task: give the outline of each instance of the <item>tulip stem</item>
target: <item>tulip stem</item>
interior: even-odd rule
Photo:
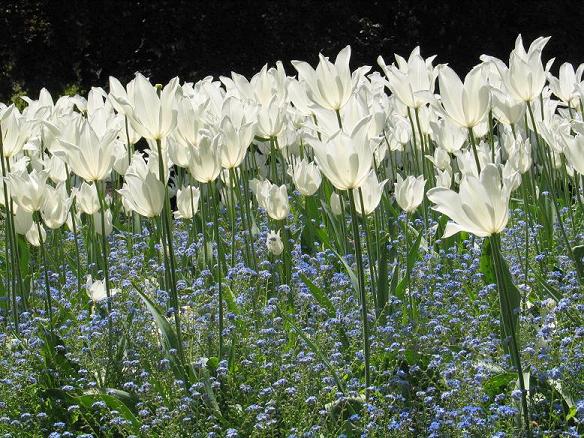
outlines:
[[[177,337],[178,353],[181,363],[185,363],[181,328],[180,321],[180,309],[177,290],[176,289],[176,268],[174,256],[171,227],[169,218],[170,214],[170,203],[164,168],[161,140],[157,138],[156,142],[157,146],[159,171],[159,180],[164,186],[164,198],[163,209],[161,214],[162,224],[162,233],[163,249],[165,262],[165,266],[169,273],[170,287],[170,292],[171,304],[173,308],[175,327]]]
[[[216,191],[216,184],[213,180],[210,184],[210,191],[211,197],[210,202],[213,206],[214,224],[214,229],[217,248],[217,270],[218,296],[218,314],[219,322],[218,320],[219,329],[219,354],[218,356],[221,360],[223,351],[223,326],[224,322],[223,309],[223,301],[222,280],[223,272],[222,263],[223,257],[221,240],[219,232],[219,221],[218,206],[219,202],[218,197],[218,191]],[[216,195],[218,199],[213,199]]]
[[[370,346],[368,321],[367,300],[365,288],[365,281],[363,267],[363,261],[359,229],[358,218],[356,210],[354,197],[352,189],[349,189],[348,192],[354,241],[358,280],[358,284],[361,307],[362,327],[363,344],[365,365],[365,388],[366,399],[369,400],[370,374]]]
[[[44,244],[44,240],[42,235],[41,222],[40,217],[37,217],[35,221],[36,223],[40,247],[41,257],[43,263],[44,271],[44,278],[46,297],[47,315],[48,315],[50,330],[52,333],[53,329],[53,324],[52,301],[49,279],[47,262]],[[38,216],[39,214],[37,211],[36,213]]]
[[[517,338],[518,327],[515,324],[515,320],[513,316],[515,310],[512,306],[508,291],[505,283],[503,269],[503,261],[501,252],[499,235],[494,234],[490,238],[493,260],[495,267],[495,273],[501,310],[501,317],[507,319],[507,323],[503,323],[503,327],[505,331],[505,336],[510,342],[510,349],[512,360],[516,368],[521,394],[522,411],[524,419],[524,427],[528,436],[530,436],[530,419],[527,401],[527,394],[525,386],[524,377],[521,361],[519,345]],[[510,333],[506,332],[508,326]]]
[[[470,126],[468,129],[471,145],[473,152],[474,157],[477,170],[479,176],[480,178],[481,170],[480,161],[478,155],[476,141],[473,130]]]
[[[363,197],[362,188],[359,188],[358,191],[361,211],[361,215],[363,222],[363,228],[365,233],[367,254],[368,258],[368,262],[370,275],[370,283],[371,293],[373,297],[376,311],[376,315],[378,315],[380,311],[380,303],[378,303],[376,289],[376,278],[372,245],[370,237],[369,226],[365,210]]]
[[[580,263],[578,263],[571,245],[567,236],[561,215],[558,205],[554,186],[548,169],[547,169],[550,182],[551,199],[553,204],[562,237],[563,237],[569,256],[574,262],[575,267],[579,283],[581,283],[584,276],[584,272]],[[542,150],[540,138],[530,102],[527,102],[527,106],[538,146],[538,150]],[[543,166],[545,171],[547,167]]]
[[[100,208],[101,229],[100,231],[102,255],[103,259],[103,268],[104,278],[107,300],[108,324],[108,362],[106,366],[106,379],[110,378],[109,377],[110,364],[115,368],[116,364],[113,361],[113,326],[112,315],[111,288],[109,276],[108,250],[107,245],[105,214],[106,205],[105,202],[105,189],[104,191],[105,181],[102,185],[96,182],[98,197]]]

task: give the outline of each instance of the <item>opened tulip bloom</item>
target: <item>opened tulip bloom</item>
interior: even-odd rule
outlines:
[[[123,93],[123,87],[115,85],[115,92],[111,94],[112,98],[125,113],[136,132],[143,137],[150,140],[159,140],[165,137],[175,128],[177,121],[176,96],[179,84],[178,78],[172,79],[162,90],[159,97],[156,87],[152,86],[148,79],[141,74],[137,73],[133,83],[132,92]],[[115,82],[110,79],[110,86]]]
[[[38,171],[34,168],[30,174],[24,171],[11,173],[6,179],[12,198],[20,207],[29,212],[35,212],[41,210],[44,203],[47,192],[47,186],[46,182],[48,178],[48,171]]]
[[[416,109],[430,102],[434,99],[433,94],[437,73],[436,69],[432,66],[433,56],[425,60],[421,57],[419,47],[415,47],[407,61],[396,54],[397,67],[393,65],[388,67],[381,56],[377,57],[377,62],[386,75],[389,88],[403,104],[411,108]]]
[[[343,107],[349,99],[353,91],[354,85],[349,65],[351,50],[350,45],[341,50],[338,54],[334,64],[321,54],[319,55],[320,61],[315,71],[308,63],[301,61],[292,61],[292,64],[298,72],[299,79],[305,87],[308,98],[317,105],[328,110],[337,111]]]
[[[369,146],[368,131],[369,117],[360,121],[350,135],[340,130],[324,143],[314,138],[311,142],[314,152],[315,160],[321,171],[337,189],[342,190],[354,189],[363,185],[373,164],[373,154]]]
[[[115,147],[114,141],[117,135],[117,131],[109,130],[100,138],[88,122],[84,122],[76,138],[74,143],[61,139],[59,140],[63,148],[54,153],[68,163],[73,172],[88,182],[99,181],[107,178],[111,173],[116,157],[114,153]]]
[[[463,83],[455,72],[449,66],[442,66],[439,75],[439,80],[442,110],[445,115],[458,125],[464,128],[472,128],[484,121],[489,111],[490,95],[488,86],[483,79],[482,73],[480,67],[476,67],[467,74]]]
[[[459,194],[452,190],[440,187],[434,188],[428,191],[427,198],[436,205],[432,208],[446,215],[452,220],[446,225],[444,237],[448,237],[461,231],[465,231],[480,237],[485,237],[500,233],[507,225],[509,214],[509,201],[511,189],[507,181],[502,179],[499,169],[496,165],[489,163],[484,167],[479,178],[473,175],[465,175],[461,180]]]

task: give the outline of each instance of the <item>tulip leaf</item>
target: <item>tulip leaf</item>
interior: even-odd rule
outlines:
[[[334,305],[328,297],[326,293],[323,289],[319,287],[307,277],[304,273],[300,272],[299,275],[302,280],[305,284],[314,298],[320,306],[326,310],[329,318],[336,318],[336,310]],[[338,332],[342,345],[347,349],[349,345],[349,341],[345,331],[341,323],[337,324]]]
[[[387,247],[387,242],[384,238],[380,245],[380,253],[378,261],[378,266],[377,273],[378,271],[377,286],[377,297],[376,301],[377,305],[377,314],[379,316],[387,304],[389,297],[390,287],[388,267],[389,263],[389,251]],[[393,285],[394,279],[392,276],[391,282]]]
[[[576,263],[577,271],[578,273],[584,272],[584,245],[578,245],[573,248],[574,260],[575,265]]]
[[[28,243],[24,237],[18,234],[17,238],[17,242],[19,262],[20,273],[22,282],[24,288],[24,292],[27,296],[30,292],[30,285],[31,281],[30,266],[30,251]]]
[[[161,337],[163,347],[170,361],[172,370],[176,378],[187,383],[189,382],[189,377],[187,373],[186,368],[176,353],[179,349],[179,341],[176,333],[174,329],[155,303],[144,293],[133,280],[132,284],[154,319],[155,322]],[[174,353],[170,352],[174,349]]]
[[[328,360],[325,355],[315,342],[310,339],[306,334],[304,334],[303,330],[297,326],[290,316],[285,312],[280,309],[280,315],[284,320],[298,335],[316,355],[331,374],[338,388],[342,393],[346,394],[346,389],[343,384],[336,371]]]
[[[326,310],[329,317],[335,317],[336,313],[335,307],[323,290],[311,281],[303,272],[299,272],[300,277],[307,287],[314,298],[318,304]]]
[[[496,278],[490,246],[488,239],[486,239],[483,245],[479,262],[479,271],[484,275],[484,281],[486,285],[496,284]]]
[[[503,327],[502,334],[503,344],[506,349],[510,350],[513,361],[517,367],[518,353],[511,350],[510,338],[517,335],[517,330],[519,323],[519,315],[518,311],[521,303],[521,296],[519,291],[514,284],[507,264],[503,257],[498,250],[498,242],[495,246],[490,240],[499,236],[495,236],[484,240],[483,252],[491,254],[490,261],[485,257],[481,259],[482,264],[481,268],[487,278],[494,278],[498,288],[501,313],[501,320]]]
[[[504,393],[511,382],[517,380],[517,373],[513,372],[503,372],[492,376],[483,382],[483,387],[485,392],[489,397],[494,398],[496,395]]]
[[[111,410],[117,411],[119,416],[128,421],[130,431],[135,434],[140,434],[140,429],[141,423],[124,401],[122,401],[122,398],[127,401],[131,399],[131,396],[123,391],[117,390],[110,392],[108,389],[108,393],[94,392],[96,393],[89,392],[82,395],[71,397],[76,401],[78,405],[90,411],[94,410],[93,404],[97,402],[103,402]]]
[[[407,273],[411,272],[417,259],[421,241],[422,237],[422,233],[418,233],[416,240],[408,252],[406,265]],[[395,296],[403,301],[405,295],[405,291],[408,286],[409,279],[409,275],[406,274],[398,284],[395,290]]]

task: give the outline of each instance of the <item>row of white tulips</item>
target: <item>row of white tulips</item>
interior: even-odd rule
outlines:
[[[462,80],[447,64],[434,65],[434,56],[424,59],[417,47],[407,59],[397,55],[390,66],[379,56],[380,73],[367,66],[350,70],[351,47],[345,47],[333,62],[321,55],[316,70],[306,62],[292,61],[297,77],[287,75],[280,61],[274,69],[266,66],[249,80],[241,75],[181,83],[177,77],[164,86],[153,85],[141,73],[125,86],[112,76],[108,91],[92,87],[86,98],[62,96],[55,102],[45,89],[36,100],[25,98],[27,105],[21,113],[15,106],[0,106],[2,192],[0,198],[6,229],[7,261],[18,257],[17,235],[24,235],[31,245],[43,247],[48,232],[65,226],[76,235],[86,222],[102,240],[104,288],[108,297],[113,289],[108,278],[106,237],[123,217],[115,207],[117,202],[131,222],[140,224],[139,217],[154,218],[161,237],[173,307],[178,308],[169,198],[176,196],[174,219],[184,220],[208,213],[218,227],[220,201],[227,207],[232,226],[236,217],[234,197],[240,201],[240,216],[247,233],[246,252],[255,261],[252,228],[256,228],[257,206],[263,208],[279,230],[268,234],[267,249],[276,256],[285,255],[288,239],[280,239],[290,212],[289,191],[296,189],[304,199],[326,196],[325,203],[337,217],[351,211],[363,321],[365,357],[368,361],[367,293],[360,241],[359,217],[387,218],[376,211],[382,200],[394,198],[400,208],[410,216],[422,206],[426,225],[430,207],[451,219],[444,229],[444,238],[463,231],[482,237],[498,236],[507,226],[511,194],[516,190],[525,201],[536,198],[541,190],[551,191],[557,217],[562,222],[557,201],[564,179],[579,192],[584,172],[583,66],[561,65],[558,78],[549,73],[553,62],[543,63],[541,54],[549,38],[537,38],[526,51],[519,36],[507,62],[486,55]],[[219,272],[223,272],[224,255],[217,230],[206,235],[217,240]],[[19,290],[15,259],[9,287],[14,297]],[[144,152],[135,151],[135,145],[143,138],[149,146]],[[513,361],[521,375],[520,362],[514,345]],[[180,339],[179,312],[174,312],[176,328]],[[51,315],[51,298],[47,289],[48,311]],[[107,194],[106,181],[116,189]],[[369,385],[369,366],[366,362],[366,380]],[[204,195],[210,206],[202,209]],[[564,232],[568,252],[572,248]],[[492,244],[496,256],[498,240]]]

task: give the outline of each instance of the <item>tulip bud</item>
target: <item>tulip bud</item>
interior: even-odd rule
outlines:
[[[106,209],[104,213],[105,225],[105,234],[106,236],[110,235],[113,229],[112,218],[112,213],[110,209]],[[98,235],[102,235],[102,229],[101,212],[97,212],[93,214],[94,226],[95,230]]]
[[[92,215],[100,210],[100,205],[96,186],[93,184],[89,184],[82,182],[80,189],[76,193],[75,198],[80,211],[85,214]]]
[[[379,183],[376,175],[374,171],[371,171],[366,181],[360,189],[361,195],[357,189],[353,189],[355,207],[356,211],[363,215],[368,215],[376,209],[381,199],[383,193],[383,189],[387,181],[387,179]],[[361,197],[363,202],[361,206]]]
[[[330,200],[330,204],[331,210],[334,215],[338,216],[342,214],[342,209],[341,204],[340,197],[337,193],[333,192],[331,195]]]
[[[282,254],[284,247],[283,243],[280,236],[280,229],[278,232],[270,231],[267,236],[266,243],[268,251],[273,255],[278,256]]]
[[[322,179],[319,169],[314,163],[310,163],[305,159],[304,159],[289,168],[288,173],[293,179],[295,186],[302,195],[307,196],[313,195],[318,189],[321,183]]]
[[[417,177],[412,176],[408,176],[404,181],[399,173],[395,185],[395,197],[398,204],[402,209],[408,213],[414,212],[421,203],[422,203],[424,195],[424,189],[426,181],[422,176]]]
[[[86,281],[86,291],[88,295],[94,303],[101,301],[107,298],[107,294],[105,282],[101,280],[97,280],[93,281],[92,276],[88,274]],[[110,296],[114,297],[113,296],[118,293],[119,289],[115,288],[110,290]]]
[[[272,185],[268,193],[266,201],[266,210],[268,214],[272,219],[279,220],[285,220],[289,213],[289,207],[287,190],[285,185],[278,186],[276,185]]]
[[[191,186],[187,186],[182,189],[178,190],[176,198],[177,207],[177,211],[174,212],[174,217],[177,219],[191,219],[198,210],[198,206],[200,197],[200,191],[198,188]]]

